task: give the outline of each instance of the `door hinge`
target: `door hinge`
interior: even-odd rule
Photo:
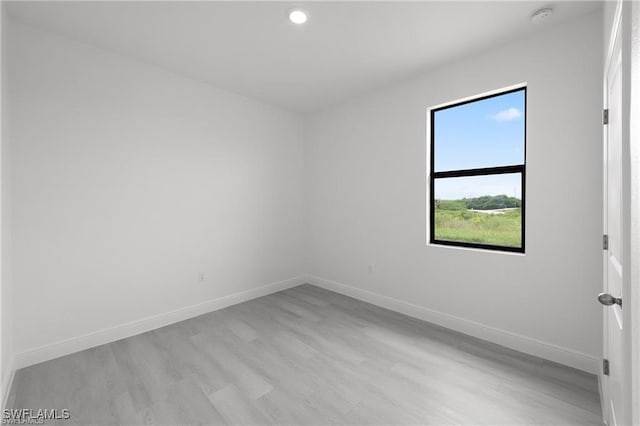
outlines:
[[[609,122],[609,111],[608,109],[604,109],[603,112],[603,125],[607,125]]]
[[[609,360],[607,359],[603,359],[603,374],[607,376],[609,376],[610,372]]]
[[[609,235],[605,234],[603,236],[603,250],[608,250],[608,236]]]

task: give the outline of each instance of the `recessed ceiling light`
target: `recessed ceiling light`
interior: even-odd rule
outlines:
[[[553,12],[553,9],[549,8],[544,8],[535,12],[531,17],[531,22],[534,24],[541,24],[551,16]]]
[[[290,11],[289,16],[289,20],[293,23],[298,25],[303,24],[308,20],[308,16],[306,12],[300,9],[294,9]]]

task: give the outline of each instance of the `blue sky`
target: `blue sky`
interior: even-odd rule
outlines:
[[[440,171],[524,164],[524,91],[519,91],[455,107],[437,111],[434,118],[435,144],[435,171]],[[440,179],[436,180],[436,199],[454,199],[484,195],[495,195],[504,194],[521,198],[520,174],[483,177]]]

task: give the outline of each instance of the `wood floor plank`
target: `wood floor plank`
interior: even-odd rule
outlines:
[[[68,408],[72,418],[65,422],[56,421],[45,424],[87,425],[158,424],[284,424],[307,425],[344,424],[376,425],[425,424],[529,424],[602,425],[597,382],[595,376],[464,335],[311,285],[303,285],[145,333],[17,371],[6,408]]]

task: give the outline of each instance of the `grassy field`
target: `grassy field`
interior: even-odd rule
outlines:
[[[504,246],[521,247],[521,209],[517,209],[500,214],[492,214],[480,213],[467,210],[446,210],[437,208],[435,216],[436,228],[435,237],[439,240],[460,241]]]

